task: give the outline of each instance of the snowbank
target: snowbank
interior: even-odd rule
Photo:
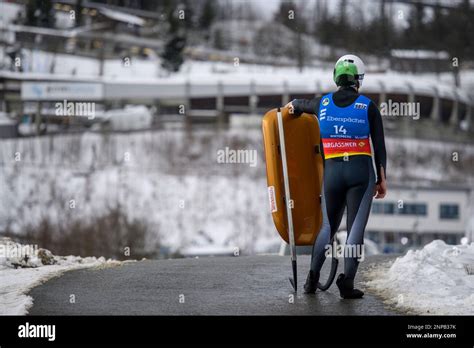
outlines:
[[[67,271],[76,269],[119,265],[120,261],[107,260],[102,257],[98,258],[90,257],[83,258],[75,256],[70,256],[62,257],[53,255],[47,250],[43,249],[39,249],[35,246],[23,245],[14,242],[7,238],[0,238],[0,315],[26,315],[33,302],[33,298],[25,294],[33,288],[54,277],[58,276]]]
[[[386,303],[405,311],[422,314],[465,315],[474,315],[474,243],[467,245],[448,245],[439,239],[427,244],[423,249],[414,251],[410,250],[405,256],[397,258],[389,268],[380,265],[368,273],[370,280],[366,285],[386,299]]]

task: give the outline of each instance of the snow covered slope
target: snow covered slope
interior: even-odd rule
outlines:
[[[0,140],[0,197],[0,230],[9,227],[14,233],[21,233],[25,223],[36,224],[46,215],[53,223],[63,220],[85,219],[105,213],[107,208],[119,204],[126,210],[128,216],[146,222],[162,244],[175,250],[193,246],[199,233],[209,235],[212,246],[237,247],[245,254],[267,252],[265,245],[279,244],[279,237],[275,232],[268,205],[263,147],[260,129],[250,128],[219,131],[203,130],[191,132],[168,130],[103,135],[95,133],[8,140]],[[473,183],[474,171],[467,163],[474,163],[474,146],[387,138],[388,164],[390,181],[420,181]],[[257,163],[255,167],[245,164],[217,163],[217,151],[226,148],[257,150]],[[461,165],[447,160],[453,150],[460,151]],[[71,199],[75,201],[75,209],[67,208]]]

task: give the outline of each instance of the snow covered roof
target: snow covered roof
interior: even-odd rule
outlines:
[[[392,57],[398,58],[413,59],[433,59],[442,60],[449,59],[449,55],[448,52],[444,51],[417,50],[402,49],[392,49],[390,52]]]
[[[34,34],[52,36],[66,37],[67,38],[76,36],[76,31],[72,29],[59,29],[51,28],[37,27],[21,25],[15,25],[11,24],[13,25],[9,25],[8,29],[15,32],[27,33]]]
[[[12,3],[8,2],[2,1],[0,15],[0,22],[2,25],[7,25],[14,21],[17,17],[19,13],[23,11],[25,6],[21,4]]]
[[[0,125],[15,125],[17,121],[13,120],[6,115],[6,113],[2,112],[0,112]]]
[[[145,20],[137,16],[122,12],[105,8],[100,8],[100,13],[109,18],[118,21],[135,25],[139,26],[143,26],[145,24]]]

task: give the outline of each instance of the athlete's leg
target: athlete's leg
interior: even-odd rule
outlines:
[[[350,161],[350,170],[345,172],[345,176],[351,176],[347,180],[351,185],[348,189],[346,196],[347,206],[347,227],[348,235],[346,243],[346,252],[350,253],[349,257],[345,257],[344,261],[344,270],[345,278],[352,284],[358,268],[360,255],[354,253],[362,252],[365,228],[368,220],[374,191],[375,180],[375,176],[372,165],[372,161],[370,157],[361,157]]]
[[[322,192],[322,203],[323,223],[319,234],[313,246],[311,262],[311,270],[316,273],[320,271],[326,258],[326,251],[331,239],[338,229],[344,212],[346,195],[345,186],[342,180],[342,171],[340,167],[342,163],[331,160],[327,160],[325,164],[324,180]]]

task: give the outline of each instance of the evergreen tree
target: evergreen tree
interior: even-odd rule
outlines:
[[[54,15],[52,9],[52,4],[51,0],[28,0],[26,4],[26,23],[27,25],[50,28],[54,27],[55,21]]]
[[[75,26],[77,27],[81,26],[82,22],[82,8],[83,10],[82,2],[84,1],[80,0],[77,0],[77,2],[75,8]]]
[[[217,4],[215,0],[205,0],[204,6],[203,6],[201,15],[199,19],[199,27],[202,29],[209,29],[216,17],[217,13]]]
[[[424,11],[425,10],[423,2],[416,2],[410,10],[408,19],[409,27],[405,31],[405,40],[410,48],[416,48],[420,49],[422,48],[426,48],[425,27],[423,22],[425,14]]]
[[[193,0],[181,0],[177,6],[178,10],[183,10],[184,12],[184,19],[181,20],[182,24],[183,24],[187,31],[192,30],[197,27],[196,12],[196,7],[197,3],[192,1]]]
[[[431,48],[437,51],[444,50],[446,49],[446,44],[445,40],[446,38],[446,34],[449,30],[446,28],[447,18],[446,14],[442,10],[438,0],[435,7],[434,6],[433,20],[429,23],[427,25],[429,44]]]
[[[284,25],[292,30],[295,30],[296,24],[297,9],[295,3],[292,1],[282,1],[280,4],[279,8],[274,17],[274,20]]]
[[[222,50],[226,49],[225,40],[224,42],[223,34],[221,29],[218,29],[214,31],[213,42],[213,47],[217,49]]]
[[[54,27],[55,21],[54,15],[52,9],[53,6],[51,0],[40,0],[39,3],[40,16],[39,17],[39,26],[44,27],[50,28]]]
[[[161,57],[162,57],[162,67],[171,72],[178,72],[181,66],[184,61],[183,52],[185,46],[186,40],[184,36],[180,35],[176,35],[171,38],[167,43],[165,47],[164,52]]]
[[[179,18],[179,10],[184,8],[172,0],[163,0],[161,4],[161,11],[165,14],[168,28],[167,33],[167,38],[164,50],[161,56],[162,60],[162,67],[171,72],[177,72],[184,61],[183,53],[186,43],[186,25],[184,20]]]
[[[35,26],[36,24],[36,5],[37,1],[35,0],[28,0],[26,4],[26,20],[25,24],[31,26]]]

